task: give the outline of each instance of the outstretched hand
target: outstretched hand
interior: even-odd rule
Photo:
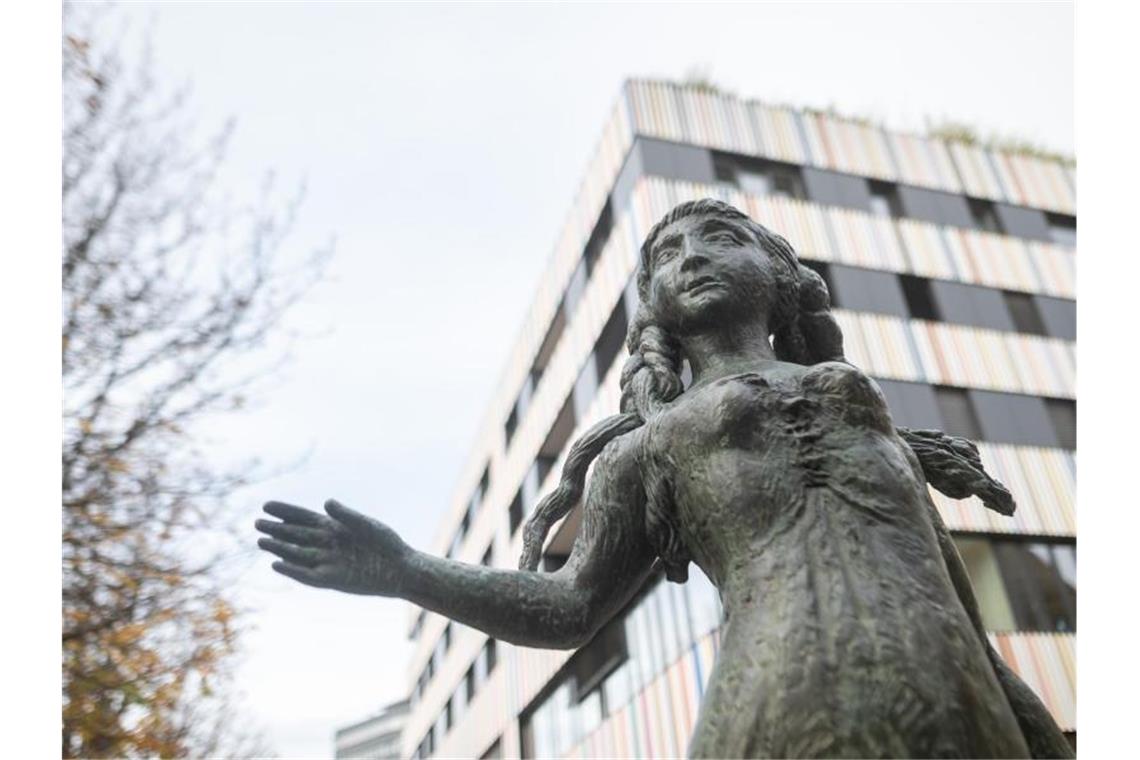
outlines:
[[[272,564],[274,570],[307,585],[358,594],[399,596],[401,580],[406,577],[407,560],[412,551],[395,532],[382,523],[346,507],[331,499],[325,503],[326,515],[288,504],[273,501],[264,504],[264,511],[281,521],[258,519],[255,528],[271,537],[258,539],[258,547],[282,558]]]

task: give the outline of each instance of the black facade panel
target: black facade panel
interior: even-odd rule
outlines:
[[[1045,399],[1045,403],[1053,423],[1054,430],[1060,446],[1067,449],[1075,450],[1077,445],[1076,403],[1070,400],[1062,399]]]
[[[985,440],[982,430],[968,392],[964,389],[945,386],[934,386],[934,391],[942,423],[939,427],[948,434],[963,437],[972,440]]]
[[[829,268],[829,275],[832,299],[835,306],[846,309],[892,315],[904,318],[909,317],[909,312],[897,274],[833,264]]]
[[[1006,307],[1001,291],[941,280],[930,280],[930,287],[942,319],[949,322],[1005,331],[1016,330],[1013,321]]]
[[[903,215],[909,217],[938,224],[951,225],[966,228],[973,228],[977,226],[965,197],[939,191],[930,190],[901,184],[897,188],[897,193]]]
[[[1049,336],[1069,340],[1076,341],[1076,306],[1075,301],[1038,295],[1032,296],[1037,305],[1039,314]]]
[[[1059,445],[1050,414],[1043,399],[1033,396],[976,390],[969,391],[984,440],[1003,443],[1038,446],[1055,447]]]
[[[1042,211],[995,202],[994,207],[1005,233],[1010,235],[1048,242],[1052,241],[1046,216]]]
[[[887,401],[895,425],[917,429],[941,429],[942,420],[933,388],[927,384],[877,379],[877,381]]]
[[[867,181],[860,177],[802,166],[801,171],[808,199],[816,203],[855,209],[867,212],[871,212],[871,197]]]
[[[713,184],[717,181],[712,152],[704,148],[646,138],[639,138],[642,165],[644,174],[697,183]]]

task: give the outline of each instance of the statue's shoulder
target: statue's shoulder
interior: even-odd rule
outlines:
[[[879,390],[877,385],[870,376],[854,365],[839,361],[827,361],[806,367],[801,382],[806,386],[823,386],[836,385],[854,389],[860,389],[878,396]]]

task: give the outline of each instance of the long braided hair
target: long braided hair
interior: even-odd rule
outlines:
[[[682,203],[671,210],[651,229],[642,246],[637,282],[640,304],[630,324],[626,340],[630,355],[622,370],[620,413],[598,422],[571,446],[557,487],[540,502],[525,525],[520,570],[537,570],[545,537],[555,522],[569,512],[582,497],[589,465],[609,442],[641,426],[683,392],[681,352],[679,342],[658,323],[647,301],[654,245],[662,231],[677,220],[694,215],[716,216],[743,224],[755,235],[761,247],[781,266],[776,267],[777,299],[770,316],[773,349],[779,360],[807,365],[825,361],[844,361],[842,334],[830,310],[830,297],[825,283],[814,271],[800,264],[791,244],[731,205],[711,198]],[[676,582],[686,581],[689,557],[677,529],[670,493],[662,477],[654,473],[645,473],[646,509],[646,531],[661,560],[668,578]]]

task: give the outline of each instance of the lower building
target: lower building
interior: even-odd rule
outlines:
[[[376,715],[336,731],[334,741],[335,752],[334,757],[338,759],[383,760],[393,760],[401,757],[401,746],[402,730],[410,709],[410,703],[406,699],[387,705]]]

